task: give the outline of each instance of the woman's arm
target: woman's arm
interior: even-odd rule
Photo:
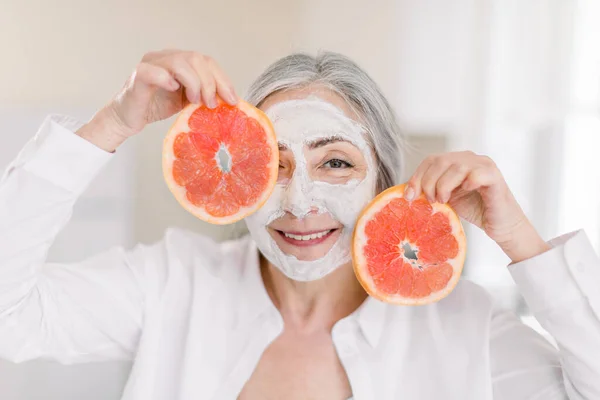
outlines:
[[[423,192],[432,201],[448,202],[460,216],[485,231],[488,236],[496,242],[513,262],[509,268],[528,305],[540,323],[552,336],[558,345],[558,352],[534,332],[506,313],[496,315],[492,322],[490,346],[495,398],[515,400],[535,398],[545,399],[566,398],[580,400],[600,399],[600,263],[584,233],[580,232],[571,237],[567,236],[548,244],[543,241],[518,204],[497,167],[489,158],[469,152],[443,154],[430,157],[421,164],[410,181],[407,190],[417,197]]]
[[[55,237],[69,221],[74,203],[111,155],[72,133],[79,125],[68,118],[54,117],[46,119],[36,136],[28,143],[19,156],[8,168],[0,183],[0,357],[18,362],[40,357],[49,357],[66,363],[111,358],[128,358],[134,353],[142,324],[143,286],[143,259],[147,252],[157,252],[159,248],[147,249],[139,247],[130,253],[117,248],[75,264],[46,264],[46,254]]]
[[[515,323],[495,324],[497,338],[492,343],[492,364],[495,368],[495,391],[500,399],[526,399],[530,393],[545,394],[539,398],[561,398],[560,393],[566,393],[569,399],[600,399],[600,262],[584,232],[580,231],[550,241],[552,249],[536,257],[508,266],[512,275],[533,314],[542,326],[552,337],[558,347],[558,351],[540,338],[533,340],[531,332]],[[532,343],[530,347],[523,346],[524,341]],[[535,368],[522,368],[532,364]],[[557,378],[552,382],[550,376]]]
[[[47,119],[36,136],[8,168],[0,183],[0,357],[15,361],[23,361],[40,357],[52,358],[66,363],[113,358],[129,358],[135,352],[143,324],[144,309],[152,306],[148,299],[151,285],[153,294],[160,285],[161,268],[166,268],[166,251],[162,242],[152,246],[138,246],[130,251],[117,248],[74,264],[50,264],[46,262],[46,254],[55,237],[69,221],[74,203],[119,145],[129,137],[139,133],[148,123],[167,118],[180,111],[187,101],[214,105],[218,94],[233,105],[237,98],[227,77],[211,58],[198,53],[172,50],[147,53],[119,94],[89,122],[82,126],[67,118],[56,117]]]

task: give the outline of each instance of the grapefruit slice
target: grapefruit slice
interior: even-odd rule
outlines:
[[[188,211],[202,220],[215,224],[228,224],[240,220],[260,208],[269,197],[276,183],[279,165],[277,140],[271,123],[264,113],[248,103],[241,101],[236,106],[232,106],[218,99],[218,105],[214,110],[202,105],[190,104],[182,110],[163,141],[163,170],[164,178],[170,190],[179,203]]]
[[[463,228],[458,216],[449,205],[438,203],[429,203],[423,195],[409,202],[403,196],[406,185],[399,185],[388,189],[380,194],[364,209],[359,217],[354,231],[352,247],[354,270],[359,282],[370,295],[384,302],[403,305],[421,305],[439,301],[450,293],[458,282],[463,268],[466,252],[466,240]]]

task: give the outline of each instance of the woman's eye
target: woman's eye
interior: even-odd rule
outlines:
[[[351,164],[345,161],[338,159],[334,159],[327,161],[324,165],[325,167],[337,169],[342,168],[351,168],[352,166]]]

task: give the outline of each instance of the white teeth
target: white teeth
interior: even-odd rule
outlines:
[[[327,230],[322,232],[310,234],[311,235],[296,235],[283,232],[286,237],[301,241],[306,241],[320,238],[328,234],[331,230]]]

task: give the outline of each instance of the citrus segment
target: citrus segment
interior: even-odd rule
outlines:
[[[362,212],[355,227],[352,248],[354,268],[357,278],[369,294],[383,301],[399,304],[414,305],[431,303],[440,300],[451,292],[460,278],[466,253],[466,240],[460,220],[449,205],[437,203],[429,203],[423,195],[409,202],[403,197],[405,185],[399,185],[391,188],[378,195]]]
[[[219,99],[218,106],[214,109],[190,104],[182,110],[166,137],[163,146],[163,171],[165,180],[172,193],[184,208],[199,218],[215,224],[225,224],[235,222],[259,209],[270,195],[276,182],[278,169],[278,152],[277,141],[271,124],[264,113],[242,100],[237,106],[228,105]]]

